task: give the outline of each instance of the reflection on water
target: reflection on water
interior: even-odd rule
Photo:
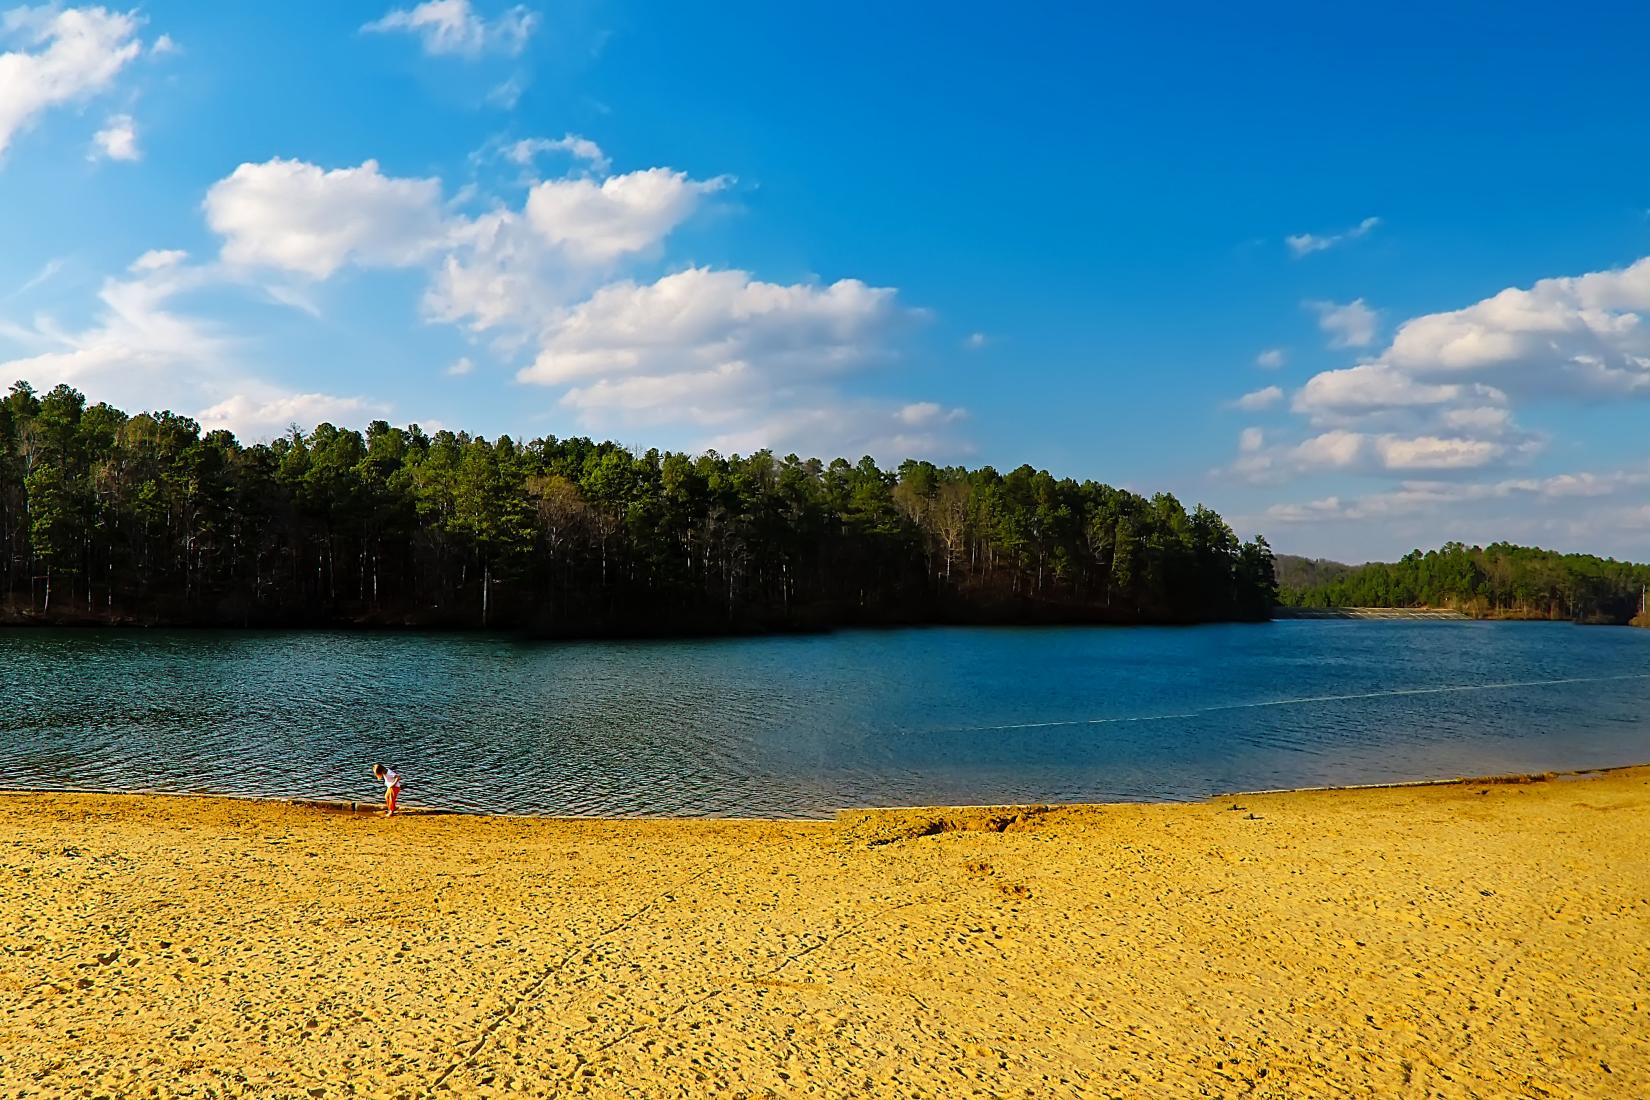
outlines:
[[[1597,766],[1650,760],[1650,631],[1540,624],[1295,621],[1262,625],[1159,629],[940,629],[714,641],[530,644],[490,637],[456,635],[0,630],[0,787],[219,792],[265,796],[376,799],[371,762],[389,761],[408,779],[406,802],[481,811],[613,815],[815,815],[854,805],[1189,798],[1233,790]]]

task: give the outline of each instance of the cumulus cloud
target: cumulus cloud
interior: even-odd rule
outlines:
[[[1361,468],[1458,470],[1518,462],[1542,450],[1543,441],[1520,430],[1514,418],[1514,403],[1557,397],[1579,399],[1650,396],[1650,332],[1641,320],[1650,306],[1650,257],[1623,268],[1540,280],[1527,288],[1508,288],[1464,308],[1417,316],[1400,324],[1387,347],[1353,366],[1319,372],[1294,394],[1290,407],[1316,428],[1334,427],[1360,439],[1355,465]],[[1373,336],[1373,313],[1359,300],[1346,306],[1325,302],[1308,303],[1339,344],[1358,347]],[[1276,478],[1298,465],[1283,451],[1240,456],[1233,468],[1252,477]]]
[[[694,267],[645,283],[626,281],[610,284],[546,321],[533,362],[518,372],[519,381],[561,389],[559,403],[592,432],[669,424],[700,430],[702,444],[724,450],[749,450],[765,446],[870,453],[885,457],[958,452],[966,446],[954,433],[967,411],[927,401],[892,403],[851,398],[840,385],[846,374],[889,364],[893,339],[917,314],[899,304],[895,291],[848,278],[829,284],[776,284],[755,279],[748,272]]]
[[[461,357],[445,369],[445,374],[452,377],[461,377],[473,373],[475,366],[474,362],[468,357]]]
[[[425,298],[425,311],[432,319],[466,324],[478,332],[512,325],[531,332],[558,307],[595,286],[598,277],[626,256],[651,253],[726,180],[695,180],[678,171],[656,168],[593,180],[584,177],[537,182],[520,211],[501,206],[469,219],[448,212],[440,180],[387,176],[376,161],[330,170],[304,161],[278,159],[242,166],[210,188],[204,204],[209,226],[223,238],[222,259],[232,266],[283,271],[319,281],[346,267],[405,267],[431,262],[436,269]]]
[[[599,183],[585,178],[552,180],[538,184],[530,191],[526,205],[527,220],[541,236],[583,261],[603,262],[652,248],[696,209],[702,197],[726,187],[727,178],[697,181],[671,169],[655,168],[606,178]]]
[[[906,312],[897,307],[894,291],[847,278],[826,286],[806,284],[782,285],[757,281],[744,271],[691,268],[646,284],[624,281],[604,287],[588,300],[563,313],[547,327],[538,357],[517,376],[524,382],[575,386],[568,399],[585,407],[618,377],[650,379],[645,385],[664,389],[662,379],[688,380],[706,389],[721,390],[736,380],[759,377],[770,385],[782,385],[856,367],[882,355],[882,339]]]
[[[657,256],[666,238],[729,180],[698,180],[666,167],[600,177],[577,175],[534,182],[520,207],[499,203],[474,217],[456,212],[457,202],[444,202],[440,180],[387,176],[374,161],[342,170],[281,159],[241,166],[208,190],[206,220],[221,237],[225,269],[253,278],[279,272],[321,281],[348,267],[419,267],[429,274],[422,305],[427,320],[460,325],[488,338],[501,358],[527,357],[517,381],[557,389],[556,400],[593,431],[667,423],[717,434],[708,438],[782,440],[775,432],[812,432],[847,419],[845,408],[882,426],[873,436],[888,449],[953,439],[948,431],[965,413],[930,402],[858,402],[841,392],[846,374],[893,362],[894,337],[921,312],[899,304],[895,291],[848,278],[830,282],[769,283],[741,270],[688,267],[649,281],[614,277],[629,263]],[[499,148],[505,158],[527,162],[553,147],[594,166],[605,159],[596,143],[570,135],[550,143],[535,139]],[[264,402],[224,407],[250,422],[265,423]],[[448,372],[463,373],[472,366],[466,358]]]
[[[1261,451],[1265,445],[1265,435],[1263,430],[1257,427],[1247,427],[1240,433],[1239,442],[1239,449],[1241,454],[1252,454]]]
[[[19,47],[0,54],[0,154],[4,153],[15,136],[33,124],[42,112],[57,106],[84,101],[109,88],[123,69],[144,50],[138,35],[140,20],[136,13],[120,13],[101,8],[60,8],[53,6],[17,7],[0,15],[0,43]]]
[[[1342,304],[1324,300],[1306,301],[1305,307],[1316,312],[1320,329],[1330,337],[1329,347],[1335,348],[1364,347],[1373,342],[1379,313],[1369,307],[1361,297],[1349,303]]]
[[[1438,384],[1422,382],[1383,363],[1366,363],[1354,367],[1322,372],[1314,376],[1297,393],[1292,404],[1294,411],[1314,415],[1332,412],[1357,413],[1401,407],[1406,408],[1446,405],[1468,399],[1482,403],[1499,404],[1507,401],[1504,393],[1488,385]]]
[[[1286,349],[1274,347],[1263,350],[1256,356],[1255,364],[1263,369],[1274,370],[1281,368],[1287,361]]]
[[[90,160],[102,156],[112,160],[137,161],[142,157],[138,147],[135,123],[130,114],[118,114],[110,117],[103,128],[93,135],[93,149]]]
[[[1367,235],[1381,223],[1379,217],[1367,217],[1356,225],[1339,233],[1323,235],[1315,235],[1310,233],[1291,235],[1284,240],[1292,255],[1297,259],[1315,252],[1327,250],[1341,244],[1361,238]]]
[[[519,334],[515,344],[536,334],[564,305],[595,288],[600,278],[627,256],[654,253],[670,233],[697,209],[703,197],[721,188],[721,181],[695,181],[678,172],[655,169],[610,177],[599,184],[586,179],[549,181],[534,186],[521,213],[501,208],[451,227],[452,246],[442,259],[424,300],[425,311],[432,319],[464,324],[475,331],[506,330]]]
[[[491,53],[520,56],[538,26],[539,14],[519,5],[512,7],[490,21],[475,11],[468,0],[428,0],[410,9],[395,9],[360,29],[365,33],[409,33],[417,36],[425,53],[432,56],[451,55],[472,59]]]
[[[373,159],[360,166],[328,171],[306,162],[276,158],[259,164],[245,163],[209,189],[204,205],[209,226],[224,239],[221,256],[228,264],[276,268],[323,280],[350,261],[365,266],[399,267],[414,264],[440,245],[446,234],[440,180],[387,177]]]
[[[985,333],[976,331],[968,335],[964,341],[964,346],[970,350],[978,350],[984,348],[989,341]]]
[[[1254,483],[1276,483],[1306,474],[1337,472],[1368,474],[1426,472],[1442,474],[1494,467],[1539,451],[1540,441],[1521,437],[1483,438],[1468,434],[1406,434],[1334,428],[1311,436],[1297,443],[1280,443],[1274,446],[1254,445],[1247,439],[1240,442],[1240,453],[1230,470]]]
[[[1380,360],[1395,369],[1419,376],[1491,379],[1504,388],[1536,393],[1563,393],[1577,396],[1650,395],[1650,330],[1643,318],[1650,305],[1650,256],[1622,269],[1540,280],[1528,288],[1510,288],[1462,309],[1426,315],[1402,323]]]
[[[319,392],[297,393],[275,391],[233,395],[199,412],[196,417],[205,430],[226,429],[247,440],[266,440],[285,433],[291,427],[307,432],[323,421],[345,426],[358,426],[371,419],[385,415],[388,407],[361,397],[343,397]]]
[[[1233,402],[1234,407],[1246,411],[1257,411],[1272,407],[1283,400],[1284,394],[1280,387],[1273,385],[1244,394]]]
[[[465,325],[477,333],[507,327],[531,332],[543,315],[565,301],[576,280],[556,263],[557,258],[519,214],[501,209],[485,214],[454,229],[452,249],[442,257],[424,297],[423,308],[428,319]]]

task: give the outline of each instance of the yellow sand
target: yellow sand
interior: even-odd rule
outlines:
[[[1256,796],[1200,804],[1099,806],[1016,815],[961,811],[850,816],[836,823],[592,822],[417,816],[388,819],[276,804],[158,797],[0,795],[0,1096],[701,1096],[1313,1096],[1646,1097],[1650,1086],[1650,768],[1579,780]],[[930,829],[1008,824],[998,832]]]

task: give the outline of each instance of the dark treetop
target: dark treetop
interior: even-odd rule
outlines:
[[[168,412],[128,415],[61,385],[43,396],[19,382],[0,403],[0,619],[23,621],[207,624],[349,624],[519,627],[549,634],[685,633],[824,628],[852,624],[958,622],[1174,622],[1265,618],[1275,600],[1272,556],[1264,540],[1241,544],[1217,514],[1162,493],[1149,499],[1101,484],[1060,479],[1025,465],[1008,474],[912,461],[886,472],[869,459],[825,463],[761,451],[747,457],[631,450],[582,438],[521,443],[372,423],[364,435],[329,425],[251,446]]]

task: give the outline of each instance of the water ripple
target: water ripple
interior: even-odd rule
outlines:
[[[528,645],[481,636],[0,630],[0,786],[376,800],[370,763],[386,760],[408,777],[407,802],[473,811],[573,815],[816,816],[853,805],[1200,797],[1216,791],[1604,765],[1650,759],[1650,632],[1547,625],[1301,622],[1196,629],[928,630],[718,641]]]

